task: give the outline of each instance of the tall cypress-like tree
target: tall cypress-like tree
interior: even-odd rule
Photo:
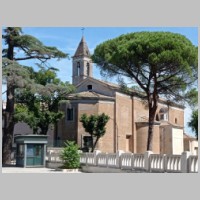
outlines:
[[[54,47],[49,47],[42,44],[39,40],[34,37],[30,35],[26,35],[22,33],[22,29],[19,27],[8,27],[4,29],[4,33],[2,37],[8,47],[2,51],[3,58],[7,58],[3,60],[3,66],[5,67],[14,68],[19,65],[17,61],[36,59],[43,63],[47,62],[50,58],[58,58],[56,59],[66,58],[68,55],[60,51]],[[4,131],[3,135],[2,154],[2,164],[9,164],[11,160],[12,142],[13,140],[14,122],[13,118],[14,114],[15,90],[18,86],[15,81],[14,85],[13,82],[9,77],[9,73],[8,72],[6,81],[7,85],[6,97],[7,95],[6,104],[6,109],[4,115]],[[20,54],[18,53],[20,50]],[[18,69],[20,70],[20,66]]]

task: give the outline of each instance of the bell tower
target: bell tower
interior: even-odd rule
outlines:
[[[92,61],[90,57],[91,56],[86,42],[84,36],[82,36],[82,38],[74,55],[72,58],[73,59],[72,74],[72,81],[73,85],[77,85],[86,78],[88,77],[92,77],[92,70],[93,66],[92,65]]]

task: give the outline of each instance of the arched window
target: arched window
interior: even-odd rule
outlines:
[[[77,76],[80,76],[80,62],[77,62]]]
[[[176,117],[175,120],[175,124],[179,123],[178,122]]]
[[[156,121],[159,121],[159,116],[160,115],[156,114]]]
[[[164,120],[167,121],[168,119],[168,108],[161,108],[159,112],[160,118],[160,120]]]
[[[90,64],[88,62],[86,67],[88,68],[86,68],[87,70],[86,74],[87,74],[88,77],[90,73]]]

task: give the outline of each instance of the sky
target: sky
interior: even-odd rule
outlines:
[[[91,54],[92,54],[96,46],[101,43],[107,40],[120,36],[120,35],[132,32],[151,31],[167,31],[181,34],[185,36],[196,46],[198,45],[198,27],[84,27],[84,31],[81,27],[22,27],[23,33],[31,35],[37,38],[45,45],[50,46],[54,46],[65,53],[69,53],[69,58],[63,59],[59,61],[55,59],[48,61],[50,65],[59,69],[57,73],[58,77],[63,81],[67,81],[72,82],[72,60],[71,58],[74,54],[83,35],[84,34],[85,39],[89,48]],[[191,130],[187,125],[191,115],[191,109],[187,106],[185,110],[185,132],[190,135],[194,135]],[[100,74],[100,70],[94,65],[93,68],[93,76],[98,79],[103,79]],[[27,60],[20,63],[29,66],[33,66],[37,70],[39,69],[35,67],[36,60]],[[115,79],[110,79],[109,82],[115,82]],[[2,91],[3,93],[5,90],[5,86],[3,86]],[[5,99],[5,95],[3,95],[2,99]],[[5,45],[2,42],[3,49]]]

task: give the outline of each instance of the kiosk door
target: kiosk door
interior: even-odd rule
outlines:
[[[43,165],[43,150],[44,146],[40,144],[27,144],[27,161],[26,165],[29,166]]]

